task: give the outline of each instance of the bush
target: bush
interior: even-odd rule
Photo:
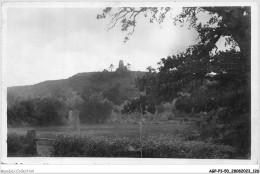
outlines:
[[[100,94],[94,94],[92,95],[84,101],[80,110],[80,121],[83,123],[104,123],[108,119],[112,112],[114,107],[112,103],[108,100],[107,99],[103,99],[103,96]]]
[[[121,84],[119,83],[115,83],[117,84],[114,84],[107,89],[103,92],[104,98],[106,98],[110,101],[114,103],[113,104],[117,105],[121,105],[126,99],[127,101],[127,96],[123,93],[125,92],[120,89],[121,88]]]
[[[176,102],[175,105],[176,109],[180,111],[180,112],[189,113],[192,111],[192,106],[193,108],[192,103],[190,97],[186,96],[182,96],[184,97],[180,97]]]
[[[156,110],[155,105],[154,103],[150,103],[146,97],[147,96],[141,96],[138,98],[132,99],[132,100],[124,104],[123,109],[121,111],[122,114],[126,114],[137,113],[137,112],[143,114],[147,114],[145,113],[149,112],[153,114],[154,114]]]
[[[29,137],[25,135],[20,135],[16,133],[8,133],[7,138],[7,156],[12,157],[21,157],[32,156],[36,156],[37,154],[36,144],[28,139]]]
[[[157,113],[154,117],[155,117],[154,121],[160,121],[158,122],[162,121],[165,121],[174,120],[175,116],[176,115],[171,112],[172,111],[167,110],[161,113]]]
[[[148,158],[189,158],[212,159],[231,158],[235,158],[235,153],[234,149],[229,146],[215,144],[198,141],[186,141],[178,137],[174,137],[170,135],[159,135],[153,136],[143,137],[141,142],[139,137],[130,138],[124,137],[112,137],[114,138],[102,137],[79,136],[65,135],[59,135],[55,140],[53,148],[53,156],[58,157],[139,157]]]
[[[142,150],[143,148],[143,157],[146,158],[185,158],[208,159],[217,159],[230,158],[234,158],[234,153],[235,153],[234,149],[229,146],[207,143],[200,141],[184,141],[183,139],[176,137],[175,138],[168,136],[149,136],[148,138],[142,141],[143,143]]]
[[[58,157],[139,157],[139,153],[137,150],[137,152],[130,149],[138,149],[138,138],[134,138],[132,139],[124,137],[124,138],[115,137],[115,138],[100,137],[80,136],[63,135],[59,135],[55,140],[54,142],[53,149],[53,156]]]
[[[234,147],[239,151],[241,157],[242,156],[250,156],[251,146],[251,138],[250,134],[251,130],[251,126],[250,113],[243,114],[236,116],[232,116],[230,113],[228,113],[226,109],[220,109],[216,112],[202,113],[199,114],[200,118],[198,121],[198,123],[200,131],[200,138],[207,141],[209,140],[214,142],[216,143],[220,143]]]
[[[176,135],[182,139],[182,140],[186,141],[190,141],[199,140],[201,139],[200,135],[200,131],[194,127],[190,129],[188,129],[184,127],[183,128],[179,128],[176,132]]]
[[[62,120],[60,112],[62,105],[58,100],[50,98],[38,98],[36,99],[30,99],[22,101],[16,103],[11,106],[8,106],[7,115],[7,119],[8,125],[17,125],[22,124],[22,122],[35,126],[35,125],[39,126],[52,125],[58,125],[62,124]]]

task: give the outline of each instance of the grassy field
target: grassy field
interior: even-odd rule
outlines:
[[[170,134],[174,135],[178,131],[181,129],[193,129],[193,126],[184,124],[180,125],[166,124],[162,123],[160,124],[146,124],[142,125],[136,124],[98,124],[92,125],[84,124],[80,126],[80,132],[78,132],[82,135],[105,136],[111,137],[118,136],[123,137],[121,136],[127,137],[140,136],[140,132],[143,136],[147,135]],[[35,129],[36,130],[37,138],[55,138],[57,135],[66,133],[67,134],[72,134],[77,133],[70,130],[69,126],[51,126],[49,127],[16,127],[8,128],[8,132],[14,132],[22,134],[25,134],[27,130]]]

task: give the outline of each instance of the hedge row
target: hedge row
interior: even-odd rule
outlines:
[[[79,136],[65,135],[59,135],[55,140],[53,148],[53,156],[58,157],[128,157],[141,158],[139,157],[148,158],[184,158],[207,159],[228,159],[235,158],[235,150],[229,146],[209,143],[207,143],[200,141],[186,141],[180,138],[176,137],[161,135],[145,137],[141,137],[142,141],[140,141],[140,137],[129,138],[125,137],[116,137],[112,138],[104,137]]]
[[[27,135],[23,135],[15,133],[8,133],[7,138],[7,156],[12,157],[24,157],[37,156],[37,152],[36,143]]]

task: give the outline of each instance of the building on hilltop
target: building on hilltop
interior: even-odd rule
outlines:
[[[116,68],[116,72],[127,72],[128,70],[126,66],[124,66],[124,64],[123,60],[120,60],[119,63],[119,65],[117,69]]]
[[[119,63],[119,67],[117,68],[122,69],[125,67],[124,64],[123,60],[120,60]]]

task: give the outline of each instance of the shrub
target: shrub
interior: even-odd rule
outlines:
[[[104,98],[106,98],[110,101],[114,103],[113,104],[117,105],[121,105],[126,99],[127,101],[127,97],[121,89],[122,88],[120,83],[115,83],[117,84],[114,84],[104,91],[103,92]]]
[[[164,121],[173,120],[175,116],[171,111],[167,110],[161,113],[157,113],[155,116],[155,120],[158,121]]]
[[[192,111],[192,103],[190,97],[184,96],[182,97],[181,97],[176,101],[175,105],[176,109],[180,111],[180,112],[189,113]]]
[[[240,155],[241,156],[250,156],[251,144],[251,138],[250,133],[251,129],[250,124],[250,113],[243,114],[237,115],[239,116],[232,116],[231,114],[227,112],[226,108],[220,108],[218,111],[214,112],[212,111],[208,113],[199,113],[200,119],[199,118],[198,123],[200,130],[200,138],[207,141],[208,140],[212,141],[216,143],[220,143],[234,147],[239,151]]]
[[[157,114],[158,114],[162,113],[166,110],[162,104],[161,104],[157,106],[156,107]]]
[[[142,147],[143,153],[142,153],[144,158],[185,158],[208,159],[215,159],[230,158],[234,158],[235,150],[229,146],[215,144],[202,142],[203,141],[185,141],[182,139],[178,137],[172,137],[169,135],[167,136],[150,136],[145,139],[143,139],[143,145]]]
[[[114,106],[113,105],[109,100],[105,99],[102,98],[104,97],[100,94],[94,94],[92,95],[84,101],[80,110],[80,121],[83,123],[104,123],[108,119],[112,112]]]
[[[139,112],[137,113],[147,114],[145,113],[149,112],[153,114],[154,114],[156,110],[155,105],[155,104],[150,102],[146,97],[147,96],[141,96],[138,98],[132,99],[132,100],[124,104],[123,109],[121,111],[122,114],[129,114]]]
[[[80,136],[63,135],[59,135],[55,140],[54,142],[53,149],[53,156],[58,157],[139,157],[139,153],[138,151],[130,150],[133,149],[138,149],[138,138],[134,138],[132,139],[125,137],[116,137],[112,138],[102,137]]]
[[[214,144],[210,143],[206,143],[199,141],[188,141],[183,145],[184,149],[185,157],[187,158],[206,159],[226,159],[235,158],[235,149],[229,146],[225,145]]]
[[[21,157],[32,156],[36,156],[37,154],[36,144],[27,138],[30,138],[26,135],[21,135],[11,132],[13,133],[8,133],[7,138],[7,156],[12,157]]]
[[[161,104],[156,106],[156,110],[158,114],[168,111],[172,111],[172,112],[176,110],[175,105],[177,99],[175,99],[171,102],[161,103]]]
[[[112,137],[114,138],[102,137],[79,136],[65,135],[59,135],[55,140],[53,148],[53,156],[60,157],[127,157],[160,158],[191,158],[210,159],[233,158],[235,157],[235,150],[229,146],[222,145],[203,142],[201,141],[187,141],[180,138],[178,136],[174,137],[171,135],[161,135],[142,137],[141,142],[139,137],[128,138],[126,137]]]
[[[193,127],[194,128],[189,129],[185,128],[180,128],[177,130],[176,131],[176,135],[182,139],[182,140],[189,141],[199,140],[201,139],[200,136],[200,131],[197,129]]]
[[[30,125],[37,125],[41,126],[53,124],[51,125],[58,125],[62,124],[62,119],[60,114],[59,113],[61,109],[62,105],[58,100],[50,98],[37,98],[35,99],[30,99],[17,102],[11,106],[8,106],[7,115],[8,124],[11,125],[17,125],[22,124],[22,122],[28,123]]]

